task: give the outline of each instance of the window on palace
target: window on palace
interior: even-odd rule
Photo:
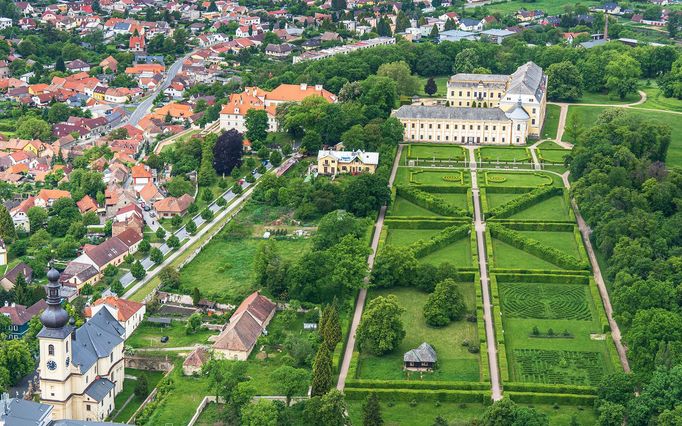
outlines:
[[[489,126],[487,125],[485,125],[485,129],[486,131],[489,130]]]
[[[432,129],[432,124],[429,124],[429,129]]]
[[[462,94],[462,91],[459,91],[459,95],[461,98]]]
[[[441,129],[441,124],[437,124],[437,129]]]
[[[473,130],[473,125],[470,125],[470,130]]]
[[[53,355],[55,354],[54,345],[50,344],[48,347],[48,355]]]
[[[445,127],[447,131],[448,129],[449,131],[449,124],[444,125],[447,127]]]
[[[423,128],[424,126],[422,122],[420,125],[420,128]]]
[[[481,130],[481,126],[479,125],[477,125],[477,130]]]
[[[533,114],[536,114],[536,108],[533,108],[532,111]]]
[[[535,125],[536,124],[536,120],[534,119],[532,119],[532,125]]]
[[[520,131],[521,129],[521,128],[520,124],[517,124],[517,131]]]
[[[415,128],[415,123],[411,123],[411,127],[414,128]]]

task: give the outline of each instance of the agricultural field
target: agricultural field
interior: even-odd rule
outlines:
[[[567,199],[559,189],[540,183],[532,173],[518,173],[513,185],[495,186],[496,171],[491,183],[490,175],[486,177],[487,184],[482,192],[486,211],[495,210],[498,215],[487,218],[488,257],[492,275],[491,284],[501,377],[503,382],[551,385],[584,386],[596,386],[604,375],[620,367],[613,356],[615,352],[598,291],[588,269],[587,257]],[[537,196],[539,189],[532,192],[529,186],[544,187],[543,196]],[[579,398],[575,398],[576,406],[585,402]],[[543,389],[536,392],[553,392]]]

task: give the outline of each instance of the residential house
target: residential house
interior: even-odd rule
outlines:
[[[204,348],[198,345],[186,358],[183,363],[183,374],[189,376],[200,373],[204,364],[210,359],[210,353]]]
[[[65,190],[49,189],[41,189],[37,195],[34,200],[34,205],[38,207],[48,208],[52,206],[56,200],[63,198],[71,198],[70,192]]]
[[[254,292],[242,302],[232,315],[228,323],[216,339],[212,347],[215,356],[224,359],[245,361],[253,349],[259,336],[263,333],[276,311],[276,304],[258,292]]]
[[[164,218],[171,218],[178,215],[184,215],[189,207],[194,201],[193,197],[187,194],[185,194],[180,197],[168,197],[155,202],[153,206],[159,217]]]
[[[379,153],[375,152],[351,151],[319,150],[317,158],[317,168],[318,174],[334,176],[338,174],[351,174],[368,173],[373,174],[378,166]]]
[[[459,29],[463,31],[469,31],[469,32],[473,31],[478,32],[482,31],[485,21],[483,20],[479,20],[468,18],[462,18],[459,22]]]
[[[142,164],[137,164],[131,168],[131,174],[133,181],[133,185],[136,192],[138,192],[144,188],[148,183],[153,182],[153,177],[152,173],[148,167]]]
[[[23,274],[26,282],[30,284],[32,280],[33,269],[25,263],[21,262],[7,272],[5,274],[0,280],[0,284],[5,291],[10,291],[15,285],[19,274]]]
[[[89,319],[96,315],[99,310],[104,309],[108,310],[111,316],[115,318],[125,331],[122,337],[125,339],[131,336],[132,334],[142,321],[146,312],[146,308],[145,304],[112,296],[97,299],[91,306],[84,308],[84,316]]]
[[[265,55],[275,58],[284,58],[288,57],[292,53],[294,49],[293,45],[287,43],[277,44],[269,43],[265,50]]]
[[[425,342],[417,348],[404,353],[403,366],[405,370],[414,371],[432,371],[437,363],[437,356],[435,351],[432,346]]]
[[[30,221],[27,213],[30,208],[35,206],[35,197],[30,195],[27,199],[23,200],[20,204],[10,210],[10,215],[12,218],[14,225],[16,229],[21,230],[25,232],[30,232]]]
[[[8,340],[20,339],[24,337],[29,327],[29,323],[32,318],[40,314],[47,306],[43,298],[29,307],[13,303],[10,305],[6,300],[3,307],[0,307],[0,314],[4,315],[10,319],[11,323],[7,327],[6,332]]]

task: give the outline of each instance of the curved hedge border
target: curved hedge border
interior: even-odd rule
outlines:
[[[419,240],[408,246],[408,249],[412,250],[416,258],[420,258],[425,256],[447,246],[452,243],[467,236],[470,231],[470,224],[453,226],[444,229],[440,232],[427,240]]]
[[[386,389],[346,388],[344,391],[346,398],[350,400],[365,400],[369,394],[376,393],[379,398],[384,401],[388,400],[409,402],[413,401],[420,402],[435,402],[480,403],[488,405],[491,403],[491,392],[479,390],[437,390],[415,389]]]
[[[453,206],[442,199],[434,196],[430,193],[417,188],[413,186],[407,186],[401,185],[396,187],[396,194],[401,197],[421,207],[444,216],[469,216],[468,212],[457,207]]]
[[[537,256],[564,269],[585,270],[589,270],[589,263],[583,260],[579,260],[556,249],[545,245],[536,240],[527,237],[515,231],[495,223],[489,223],[488,227],[491,233],[491,236],[515,247]]]
[[[556,187],[540,187],[542,188],[537,188],[503,205],[493,208],[488,213],[489,217],[503,218],[508,217],[518,212],[526,209],[556,195],[563,195],[563,189]]]
[[[490,389],[489,383],[481,382],[447,381],[423,381],[391,380],[360,379],[346,380],[345,388],[384,389],[411,389],[434,390],[486,390]]]

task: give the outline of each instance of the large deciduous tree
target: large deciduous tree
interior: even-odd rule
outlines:
[[[432,326],[441,327],[447,325],[449,322],[461,319],[466,310],[462,295],[459,291],[456,282],[450,278],[437,284],[435,290],[429,297],[423,309],[423,313],[427,323]]]
[[[263,142],[267,139],[268,123],[268,116],[266,110],[251,109],[246,113],[245,124],[247,130],[244,136],[252,142]]]
[[[609,91],[618,95],[623,100],[628,94],[637,92],[637,81],[641,74],[641,70],[639,62],[627,54],[621,54],[614,57],[606,66],[604,71],[606,78],[606,87]]]
[[[17,235],[15,227],[12,219],[9,212],[5,206],[0,204],[0,238],[7,243],[10,243],[15,240]]]
[[[582,76],[576,66],[572,62],[564,61],[565,62],[556,63],[549,66],[546,71],[548,78],[548,99],[558,101],[574,101],[578,99],[582,96],[583,84]]]
[[[355,215],[361,217],[367,216],[375,212],[382,206],[388,203],[391,197],[391,192],[388,187],[386,179],[377,174],[361,174],[353,179],[350,183],[346,191],[345,203],[346,209]]]
[[[418,93],[419,87],[419,82],[418,78],[412,75],[410,67],[405,61],[398,61],[382,64],[377,71],[377,75],[390,78],[396,82],[397,92],[400,95],[412,96]]]
[[[378,396],[373,392],[369,394],[363,407],[363,426],[382,426],[384,423],[381,413],[381,409]]]
[[[213,162],[216,172],[221,175],[229,175],[235,167],[240,167],[242,163],[243,149],[243,138],[241,133],[234,129],[232,129],[220,135],[215,144],[213,151],[214,157]]]
[[[295,394],[304,395],[308,387],[309,373],[304,369],[300,369],[285,365],[278,368],[272,373],[272,378],[275,382],[278,393],[286,397],[286,406],[290,406],[291,399]]]
[[[404,311],[404,309],[398,305],[398,300],[393,294],[386,297],[380,296],[370,301],[367,306],[357,332],[358,343],[361,350],[376,355],[382,355],[393,350],[398,346],[405,336],[405,332],[401,316]]]

